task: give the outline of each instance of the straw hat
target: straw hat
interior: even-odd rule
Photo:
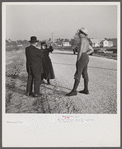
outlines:
[[[86,29],[83,27],[82,26],[79,30],[80,32],[86,35],[88,35],[88,33],[87,29]]]

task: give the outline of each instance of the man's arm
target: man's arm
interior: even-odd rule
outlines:
[[[82,54],[82,52],[86,45],[85,41],[82,39],[81,38],[81,43],[79,48],[77,58],[77,62],[79,60]]]
[[[87,52],[88,56],[89,55],[94,52],[94,51],[93,47],[89,44],[89,50]]]
[[[52,52],[53,51],[53,47],[51,46],[49,46],[49,52]]]
[[[38,50],[38,54],[37,54],[42,60],[43,56],[44,58],[43,51],[37,48]]]

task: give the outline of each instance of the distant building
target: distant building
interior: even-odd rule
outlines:
[[[112,47],[113,46],[113,42],[106,39],[106,40],[101,41],[101,46],[104,47]]]
[[[51,44],[52,42],[50,37],[49,39],[47,39],[45,40],[46,44]]]
[[[24,45],[20,44],[16,45],[19,46],[20,46],[20,47]]]
[[[94,47],[100,47],[101,45],[101,41],[105,39],[98,39],[92,38],[90,39],[92,43],[93,48]]]
[[[117,47],[117,38],[112,38],[114,39],[106,39],[102,41],[101,42],[101,46],[104,47]]]
[[[69,42],[62,42],[62,46],[71,46]]]
[[[108,39],[104,38],[106,39],[96,39],[92,38],[90,39],[92,43],[93,48],[94,47],[117,47],[117,38]]]
[[[61,44],[57,44],[58,47],[61,47],[63,45]]]
[[[111,39],[107,39],[113,42],[113,47],[117,47],[117,38],[113,38]]]

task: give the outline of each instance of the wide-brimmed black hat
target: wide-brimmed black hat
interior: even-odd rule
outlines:
[[[30,36],[30,41],[28,42],[39,42],[39,39],[38,41],[36,36],[32,36],[31,38]]]

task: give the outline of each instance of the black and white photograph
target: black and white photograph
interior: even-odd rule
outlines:
[[[3,127],[4,143],[4,147],[120,147],[120,74],[120,2],[19,2],[2,2],[2,76],[3,76],[2,83],[2,105],[3,123],[6,123]],[[14,132],[16,135],[11,136]],[[17,141],[13,141],[16,137]]]

